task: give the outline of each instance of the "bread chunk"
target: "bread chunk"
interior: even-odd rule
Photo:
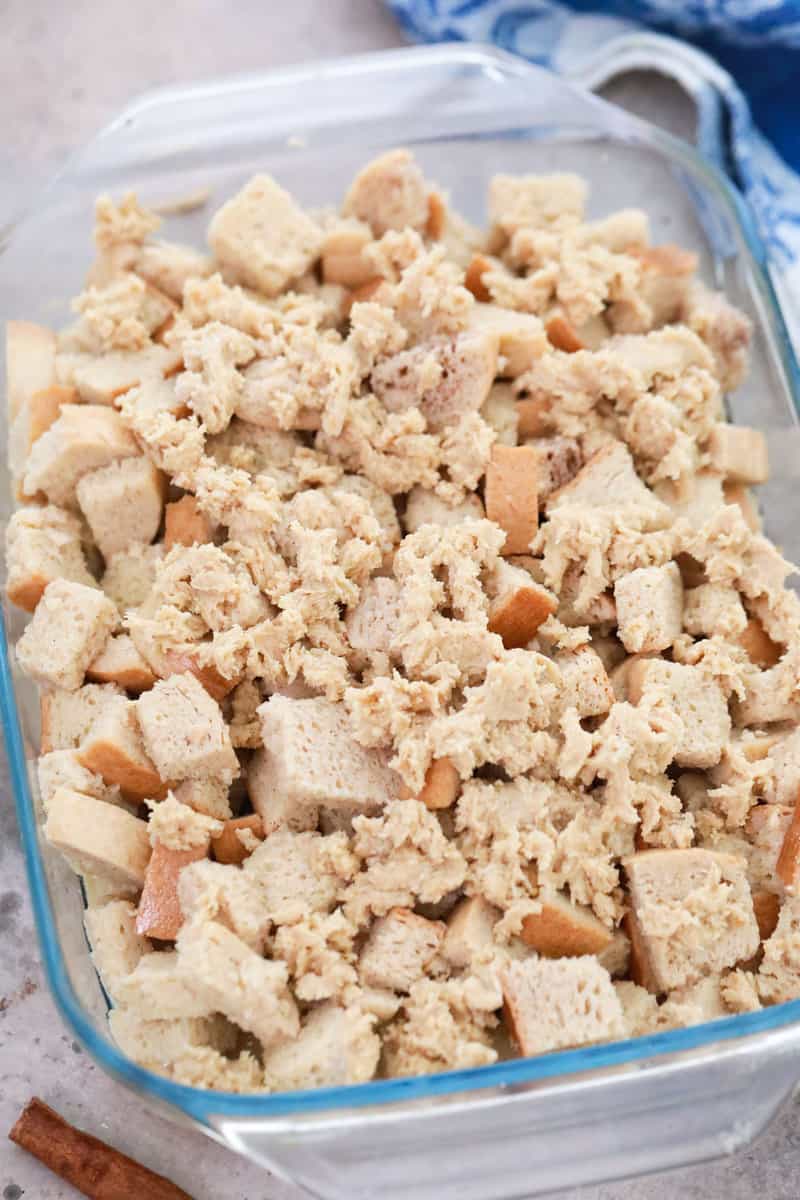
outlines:
[[[356,1007],[343,1008],[331,1001],[314,1009],[305,1017],[298,1036],[274,1049],[265,1058],[264,1071],[269,1087],[277,1091],[292,1091],[309,1087],[335,1087],[366,1082],[373,1077],[377,1069],[381,1045],[380,1039],[373,1029],[374,1017]]]
[[[27,461],[24,479],[24,493],[30,496],[42,491],[52,503],[68,507],[76,506],[76,487],[82,476],[96,469],[139,454],[138,445],[119,414],[112,409],[92,404],[62,405],[58,418],[36,442]]]
[[[718,684],[695,666],[643,658],[629,675],[629,695],[631,702],[652,712],[663,710],[675,713],[681,718],[683,728],[675,752],[675,761],[679,766],[705,768],[718,764],[731,732],[731,720],[724,694]]]
[[[766,440],[763,434],[756,430],[742,426],[735,426],[728,423],[717,423],[712,429],[708,444],[708,451],[712,468],[732,482],[743,484],[757,484],[766,482],[769,477],[769,467]]]
[[[82,527],[78,519],[72,514],[54,505],[31,505],[18,509],[11,517],[6,530],[7,594],[12,603],[28,612],[33,612],[48,585],[59,578],[92,588],[97,584],[88,569],[83,549]]]
[[[149,937],[170,941],[175,940],[183,923],[183,917],[178,897],[178,877],[185,866],[206,857],[208,848],[202,845],[185,849],[174,849],[155,841],[145,874],[142,894],[139,901],[136,926],[138,932]]]
[[[406,908],[394,908],[374,923],[359,959],[359,972],[361,980],[367,987],[382,988],[398,992],[408,992],[415,981],[424,976],[427,967],[438,951],[445,934],[446,926],[441,922],[429,921]]]
[[[546,958],[580,957],[586,955],[600,955],[609,949],[614,935],[589,909],[573,903],[560,893],[550,893],[539,897],[541,907],[539,911],[524,918],[520,936],[524,943]]]
[[[527,554],[538,527],[538,488],[537,469],[538,457],[533,449],[527,446],[513,447],[494,445],[486,474],[485,502],[487,518],[500,526],[506,533],[503,555]]]
[[[124,795],[136,800],[163,798],[166,794],[166,785],[145,750],[137,717],[136,703],[120,698],[104,706],[83,738],[78,751],[78,760],[84,767],[103,778],[107,784],[118,786]]]
[[[55,370],[56,336],[51,330],[29,321],[7,321],[6,326],[6,387],[9,422],[10,426],[22,408],[36,393],[51,387],[57,383]]]
[[[469,968],[473,962],[486,954],[493,945],[493,929],[500,917],[500,911],[490,904],[480,895],[462,898],[447,918],[445,935],[441,947],[441,955],[453,967],[459,969]]]
[[[118,1002],[118,992],[121,984],[135,969],[144,956],[151,952],[149,940],[136,931],[136,907],[130,900],[113,900],[99,907],[88,907],[84,914],[84,922],[91,949],[92,959],[106,991],[114,1003]]]
[[[510,1034],[525,1057],[566,1047],[583,1045],[625,1037],[625,1028],[621,1006],[608,972],[591,955],[576,958],[549,960],[543,958],[510,963],[503,972],[502,979],[505,1019]]]
[[[683,585],[679,568],[674,561],[662,566],[642,567],[620,577],[615,583],[614,591],[620,639],[629,653],[655,653],[667,649],[681,634],[683,626]]]
[[[115,685],[87,684],[73,692],[62,689],[44,691],[40,698],[40,725],[41,733],[40,750],[43,755],[54,750],[75,749],[83,740],[92,724],[113,698],[123,696],[121,689]]]
[[[561,684],[559,692],[563,708],[574,708],[580,718],[598,716],[608,712],[614,701],[614,693],[600,656],[588,645],[575,650],[556,654],[555,661],[561,674]]]
[[[553,593],[534,581],[527,572],[520,568],[504,562],[498,564],[493,582],[496,593],[490,608],[488,629],[500,636],[506,649],[525,647],[534,637],[540,625],[557,610],[557,600]]]
[[[379,237],[390,230],[402,231],[408,227],[422,233],[428,221],[428,190],[423,174],[407,150],[399,149],[385,153],[369,163],[357,174],[350,187],[343,205],[343,215],[357,218],[370,226],[374,235]]]
[[[137,701],[137,712],[145,747],[162,778],[172,780],[216,778],[230,782],[239,772],[238,762],[218,705],[192,674],[179,674],[160,681]]]
[[[139,693],[148,689],[154,684],[156,677],[150,667],[139,653],[129,635],[119,634],[110,638],[101,652],[90,663],[86,672],[87,679],[99,683],[115,683],[128,692]]]
[[[116,786],[107,784],[101,777],[83,766],[79,761],[75,749],[59,749],[40,754],[37,764],[37,775],[42,805],[46,813],[51,798],[58,788],[67,788],[109,803],[123,804],[120,793]]]
[[[91,530],[95,542],[107,561],[116,553],[125,551],[134,543],[150,543],[156,535],[160,526],[164,504],[165,484],[163,476],[146,457],[133,457],[84,474],[78,482],[76,491],[78,502]]]
[[[151,851],[147,831],[147,824],[119,807],[64,788],[59,788],[51,798],[44,828],[45,838],[61,851],[76,871],[100,875],[128,890],[137,891],[142,887]]]
[[[24,671],[43,685],[75,691],[83,684],[87,668],[104,646],[118,621],[118,614],[114,605],[99,589],[59,578],[48,584],[37,606],[33,617],[16,646],[17,660]]]
[[[186,494],[179,500],[166,504],[164,514],[165,521],[164,542],[164,550],[168,551],[176,544],[188,546],[213,542],[213,527],[209,519],[198,506],[196,498],[190,494]]]

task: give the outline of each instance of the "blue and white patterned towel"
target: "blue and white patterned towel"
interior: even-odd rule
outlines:
[[[701,153],[729,174],[748,199],[769,254],[771,270],[799,356],[800,352],[800,177],[794,171],[800,171],[800,0],[605,0],[398,0],[386,0],[410,38],[426,42],[465,40],[495,44],[596,88],[622,69],[649,68],[673,75],[692,96],[698,108],[698,140]],[[693,45],[663,36],[663,31],[673,32]]]

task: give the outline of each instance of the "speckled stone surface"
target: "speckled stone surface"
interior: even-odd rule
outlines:
[[[212,0],[72,0],[68,5],[46,0],[0,0],[3,33],[0,37],[0,229],[71,152],[136,94],[152,86],[400,45],[400,32],[377,0],[238,0],[235,4]],[[173,1179],[197,1200],[290,1200],[303,1194],[191,1130],[166,1127],[90,1061],[63,1026],[44,985],[3,760],[0,772],[0,1198],[9,1200],[70,1200],[78,1195],[4,1138],[29,1095],[38,1094],[70,1119]],[[648,1179],[583,1188],[562,1194],[569,1200],[796,1200],[800,1195],[800,1108],[791,1104],[754,1147],[727,1160]],[[631,76],[613,85],[606,95],[688,137],[692,132],[692,111],[687,101],[662,79]]]

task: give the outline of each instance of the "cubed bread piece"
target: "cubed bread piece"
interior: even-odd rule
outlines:
[[[148,939],[136,931],[136,906],[128,900],[113,900],[99,907],[88,907],[84,914],[84,922],[91,949],[91,956],[104,988],[113,1002],[117,1003],[118,989],[123,980],[133,972],[144,956],[150,954],[151,948]]]
[[[745,680],[745,698],[733,698],[732,709],[735,725],[743,727],[751,726],[760,727],[777,722],[790,721],[796,723],[800,722],[800,691],[798,684],[797,668],[793,654],[786,654],[774,667],[756,672]]]
[[[424,976],[444,937],[446,928],[441,921],[430,921],[406,908],[394,908],[375,921],[359,958],[359,977],[366,986],[407,993],[414,982]]]
[[[139,350],[116,350],[100,355],[85,354],[77,355],[71,368],[64,375],[64,381],[74,386],[84,404],[111,407],[122,396],[136,387],[151,387],[182,368],[182,357],[179,349],[158,344],[150,344]],[[169,393],[174,398],[174,388]],[[57,364],[65,356],[60,356]]]
[[[718,763],[731,734],[731,720],[724,694],[716,682],[697,667],[655,659],[641,659],[629,674],[628,689],[631,702],[655,712],[660,708],[677,714],[683,722],[683,730],[675,752],[675,761],[679,766],[706,768]]]
[[[551,891],[540,893],[537,899],[541,906],[540,910],[524,918],[520,935],[523,942],[546,958],[579,957],[585,955],[601,955],[611,944],[614,935],[594,914],[589,908],[574,903],[563,894]]]
[[[450,526],[469,519],[482,519],[485,515],[484,508],[479,496],[472,494],[466,495],[463,500],[455,504],[450,504],[443,500],[434,492],[417,485],[409,492],[403,517],[403,526],[406,533],[413,533],[426,524]]]
[[[738,630],[739,636],[736,640],[744,649],[751,661],[763,670],[769,669],[777,664],[781,657],[781,647],[770,638],[759,618],[749,618],[745,618],[745,624]]]
[[[800,882],[800,807],[796,802],[790,821],[786,829],[776,863],[776,874],[785,887],[791,892],[795,892]]]
[[[211,840],[212,853],[216,861],[225,864],[239,864],[245,860],[255,847],[252,843],[248,846],[251,839],[262,841],[265,835],[262,818],[255,813],[226,821],[222,832]]]
[[[708,441],[708,451],[711,467],[729,480],[744,484],[757,484],[766,482],[769,477],[769,465],[766,439],[762,433],[749,427],[720,422],[714,425]]]
[[[129,635],[120,634],[110,638],[101,652],[92,661],[86,671],[87,680],[100,683],[114,682],[127,691],[139,693],[153,686],[156,676],[140,654]]]
[[[251,949],[239,938],[221,924],[211,921],[194,920],[184,924],[178,937],[179,964],[191,979],[198,996],[208,1002],[211,1010],[220,1012],[259,1040],[265,1048],[297,1035],[299,1028],[299,1019],[296,1005],[287,986],[288,969],[285,963],[267,960]]]
[[[506,532],[506,538],[502,551],[504,556],[527,553],[538,528],[538,487],[537,470],[538,458],[535,451],[526,446],[513,447],[494,445],[486,472],[485,495],[486,515]]]
[[[127,550],[133,543],[150,543],[158,533],[164,505],[165,478],[146,457],[132,457],[84,474],[78,482],[76,491],[78,502],[91,530],[94,540],[107,562],[115,553]]]
[[[587,194],[587,184],[579,175],[566,173],[547,174],[497,174],[490,179],[488,194],[489,222],[509,236],[521,229],[561,229],[576,226],[583,220]]]
[[[373,1030],[375,1017],[356,1006],[343,1008],[331,1001],[314,1008],[305,1016],[302,1027],[297,1037],[278,1046],[264,1058],[264,1077],[270,1089],[279,1092],[318,1087],[337,1087],[368,1082],[377,1070],[381,1049],[381,1040]]]
[[[295,789],[287,789],[286,774],[278,761],[277,768],[273,754],[261,747],[251,756],[246,766],[248,794],[253,808],[262,821],[264,832],[268,834],[282,827],[301,832],[316,829],[319,821],[319,806],[311,802],[305,802]],[[288,736],[291,745],[291,732]]]
[[[160,544],[147,545],[135,544],[126,551],[116,554],[107,564],[101,582],[102,589],[114,602],[121,613],[140,607],[147,599],[152,589],[158,564],[163,560],[164,550]]]
[[[67,580],[57,579],[48,584],[36,608],[33,618],[24,631],[16,646],[17,659],[22,669],[39,683],[73,692],[83,684],[87,667],[103,648],[119,618],[116,607],[99,589]]]
[[[41,391],[35,392],[20,408],[9,430],[8,437],[8,461],[10,470],[19,489],[27,460],[34,444],[56,421],[64,404],[75,404],[79,398],[75,389],[59,385],[55,385]]]
[[[421,802],[432,812],[452,807],[458,797],[461,787],[461,781],[458,771],[452,761],[445,756],[432,761],[426,772],[424,784],[417,798]]]
[[[492,947],[494,939],[493,930],[501,915],[500,911],[490,904],[481,895],[465,897],[459,901],[447,918],[445,936],[441,946],[441,956],[455,969],[468,969],[474,959],[482,957]]]
[[[662,566],[644,567],[636,569],[617,579],[614,588],[618,625],[618,635],[629,653],[656,653],[666,649],[681,635],[683,627],[683,585],[679,567],[672,561]]]
[[[481,409],[482,419],[493,428],[497,436],[497,442],[504,445],[515,446],[518,442],[518,414],[512,384],[505,382],[494,382]]]
[[[216,819],[224,821],[231,817],[232,812],[229,798],[230,785],[220,779],[204,779],[202,780],[185,780],[178,784],[173,790],[176,799],[198,812]]]
[[[108,785],[100,776],[90,771],[79,762],[75,749],[60,749],[41,754],[37,763],[37,775],[42,806],[47,811],[51,797],[60,787],[85,794],[108,803],[122,803],[119,789],[112,785]]]
[[[748,622],[747,615],[738,592],[733,586],[719,583],[706,583],[686,591],[684,595],[683,623],[686,631],[696,636],[710,636],[717,634],[727,638],[732,638],[746,630]]]
[[[76,486],[82,476],[115,461],[139,455],[139,447],[118,413],[112,409],[92,404],[62,405],[58,418],[33,446],[26,465],[23,489],[28,496],[41,491],[55,504],[74,506],[76,502]]]
[[[40,753],[45,754],[53,750],[74,749],[80,744],[99,715],[114,698],[123,696],[121,689],[115,685],[86,684],[75,692],[58,689],[42,692],[40,698]]]
[[[608,972],[591,956],[564,959],[530,959],[508,963],[502,974],[504,1013],[507,1029],[525,1057],[569,1047],[625,1037],[625,1028],[621,1006]]]
[[[375,268],[363,252],[374,239],[369,225],[354,218],[345,218],[338,221],[325,232],[321,248],[321,268],[323,282],[341,285],[350,289],[359,288],[374,278],[376,273]]]
[[[60,850],[77,872],[101,875],[120,885],[135,891],[142,887],[151,851],[146,823],[119,807],[65,788],[59,788],[51,798],[43,833],[50,844]]]
[[[535,635],[539,627],[557,609],[557,599],[548,589],[536,583],[526,571],[502,561],[497,567],[492,584],[494,595],[490,606],[488,629],[500,636],[506,649],[525,647]]]
[[[130,974],[119,981],[115,998],[117,1004],[138,1013],[158,1015],[159,1020],[163,1021],[210,1016],[214,1010],[205,997],[194,988],[193,981],[181,964],[176,950],[161,949],[140,959]]]
[[[116,699],[104,707],[83,739],[78,750],[78,760],[87,769],[100,776],[109,784],[118,786],[124,795],[134,799],[162,799],[168,790],[145,749],[137,717],[136,703],[125,699]]]
[[[580,446],[577,439],[571,437],[553,436],[551,437],[536,437],[524,443],[535,451],[537,456],[536,477],[538,481],[538,495],[540,509],[553,493],[567,484],[574,478],[581,466],[582,456]]]
[[[623,512],[633,508],[647,510],[654,520],[665,523],[669,520],[669,510],[647,487],[636,474],[629,450],[622,442],[612,440],[591,456],[571,481],[552,494],[547,503],[548,511],[570,504],[578,504],[591,508],[615,508]]]
[[[162,778],[170,780],[217,778],[230,782],[238,775],[239,767],[219,706],[192,674],[173,675],[159,682],[137,702],[138,717],[145,746]]]
[[[178,544],[186,546],[213,542],[213,526],[209,519],[199,507],[194,496],[188,493],[176,501],[166,504],[164,514],[165,523],[164,536],[164,550],[169,551],[173,546]]]
[[[265,752],[263,784],[269,781],[269,791],[288,806],[304,808],[319,804],[355,812],[375,811],[399,794],[399,776],[388,766],[386,754],[362,747],[353,738],[345,708],[320,698],[296,700],[275,694],[260,707]],[[266,829],[269,824],[268,808],[257,805],[254,799],[254,806],[264,819]]]
[[[355,217],[369,225],[378,238],[390,230],[414,229],[421,233],[427,226],[429,212],[428,189],[424,176],[410,153],[404,149],[397,149],[383,154],[370,162],[356,175],[345,198],[342,210],[344,215]]]
[[[418,407],[425,417],[430,429],[437,430],[457,423],[466,414],[478,411],[486,401],[497,371],[498,352],[496,339],[485,333],[466,332],[448,340],[440,340],[424,343],[381,360],[372,371],[370,382],[372,390],[388,411],[394,412]]]
[[[318,256],[322,243],[322,231],[303,211],[286,191],[267,175],[256,175],[215,213],[209,226],[208,239],[215,256],[227,274],[239,282],[269,296],[276,296],[293,280],[307,272]]]
[[[697,255],[673,244],[664,244],[657,246],[625,246],[625,252],[636,258],[641,265],[640,295],[651,310],[653,327],[657,328],[679,320],[688,295],[690,284],[698,263]]]
[[[207,277],[213,270],[213,264],[210,258],[193,247],[170,242],[157,240],[143,244],[137,253],[133,266],[137,275],[178,303],[182,302],[184,286],[188,280]]]
[[[608,712],[614,702],[614,692],[601,658],[590,646],[584,646],[575,650],[558,653],[555,657],[555,662],[561,674],[559,697],[563,709],[575,708],[580,718],[598,716]]]
[[[51,387],[57,383],[55,371],[56,336],[51,330],[28,321],[7,321],[6,326],[6,385],[9,425],[13,422],[21,408],[36,393]]]
[[[541,321],[538,317],[491,304],[475,303],[468,312],[467,329],[488,334],[495,340],[501,360],[499,373],[504,377],[515,379],[529,369],[536,360],[549,351],[550,347]]]
[[[29,612],[34,611],[48,584],[57,579],[64,579],[89,587],[97,586],[87,567],[82,544],[82,528],[79,520],[69,512],[52,505],[31,505],[19,509],[11,515],[6,531],[7,594],[11,602]]]
[[[138,932],[149,937],[170,941],[175,940],[183,923],[183,917],[178,897],[178,878],[184,867],[207,856],[207,846],[200,845],[184,849],[175,849],[155,841],[146,871],[142,893],[139,902],[136,926]]]
[[[362,588],[357,604],[348,610],[344,620],[350,646],[367,658],[377,653],[389,654],[399,620],[399,585],[392,577],[380,576],[369,579]]]
[[[240,681],[240,677],[226,678],[213,663],[204,665],[199,662],[197,651],[189,651],[185,653],[174,651],[160,652],[156,647],[155,656],[151,651],[150,660],[163,677],[188,673],[194,677],[214,700],[220,702],[235,688]],[[141,634],[141,630],[137,629],[134,621],[131,625],[134,638],[138,637],[144,651],[145,647]]]
[[[646,850],[630,857],[624,863],[629,887],[633,918],[646,956],[649,976],[646,986],[652,990],[667,991],[694,983],[705,975],[719,972],[751,957],[759,947],[759,935],[744,861],[734,856],[704,849]]]
[[[282,827],[268,835],[243,863],[242,870],[246,878],[255,885],[260,893],[265,912],[275,924],[293,924],[314,912],[327,913],[334,907],[345,877],[353,874],[356,866],[348,849],[346,836],[341,831],[324,837],[314,831],[296,833]]]

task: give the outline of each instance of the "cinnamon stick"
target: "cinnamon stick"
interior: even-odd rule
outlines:
[[[69,1124],[60,1115],[38,1098],[34,1097],[28,1103],[8,1135],[11,1140],[37,1158],[47,1167],[91,1200],[193,1200],[187,1193],[160,1175],[156,1174],[107,1144]]]

